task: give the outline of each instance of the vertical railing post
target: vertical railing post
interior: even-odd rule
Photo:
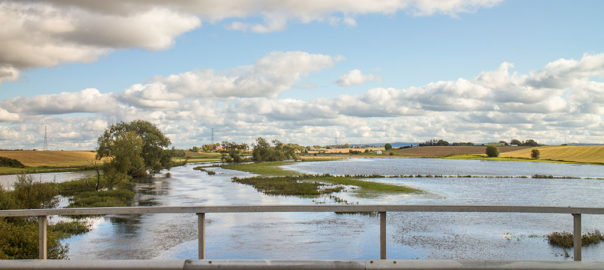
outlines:
[[[572,214],[573,216],[573,235],[574,257],[574,261],[580,261],[582,260],[581,249],[582,244],[581,221],[581,214]]]
[[[47,216],[40,216],[38,217],[39,229],[39,259],[47,259],[47,227],[48,223]]]
[[[386,212],[379,212],[380,218],[380,259],[386,259]]]
[[[205,259],[205,213],[197,213],[198,219],[198,257],[200,260]]]

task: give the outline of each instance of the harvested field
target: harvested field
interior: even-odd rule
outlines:
[[[412,157],[444,157],[454,155],[474,155],[485,154],[486,146],[424,146],[420,147],[410,148],[394,150],[393,152],[397,155]],[[526,148],[528,147],[508,146],[504,146],[502,147],[498,147],[500,153],[515,151]],[[530,150],[529,155],[530,157]]]
[[[540,153],[540,159],[554,160],[589,163],[595,163],[604,164],[604,146],[543,146],[539,147],[528,148],[500,154],[501,157],[525,158],[530,159],[532,149],[538,149]]]
[[[40,151],[25,150],[21,151],[0,151],[0,156],[11,158],[18,160],[26,166],[31,167],[71,167],[88,166],[92,165],[95,160],[96,152],[92,151]]]

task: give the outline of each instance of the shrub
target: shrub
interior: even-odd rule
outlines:
[[[497,147],[493,145],[488,145],[486,149],[486,155],[489,157],[498,157],[499,155],[499,151]]]
[[[0,157],[0,167],[7,167],[20,168],[24,168],[25,166],[19,161],[15,159],[4,157]]]
[[[573,234],[566,232],[554,232],[547,236],[549,244],[555,246],[566,248],[573,248]],[[604,235],[602,235],[600,231],[596,230],[596,231],[584,234],[583,234],[581,238],[582,246],[587,246],[598,243],[604,240]]]
[[[391,150],[392,149],[392,145],[390,143],[386,143],[384,147],[385,147],[385,150]]]
[[[540,157],[540,151],[537,149],[533,149],[531,152],[531,158],[534,159],[539,159]]]

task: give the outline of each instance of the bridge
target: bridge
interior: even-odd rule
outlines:
[[[230,206],[171,206],[135,207],[66,208],[4,210],[0,211],[0,217],[37,217],[39,224],[39,260],[0,261],[0,269],[604,269],[604,262],[581,262],[581,215],[604,215],[604,208],[582,207],[467,205],[248,205]],[[460,212],[570,214],[573,219],[574,262],[568,261],[476,261],[454,260],[387,260],[386,255],[387,244],[386,233],[386,217],[388,212]],[[259,213],[261,212],[330,212],[347,213],[370,212],[379,213],[380,230],[378,240],[380,244],[379,259],[371,260],[327,261],[323,260],[209,260],[205,255],[206,214],[219,213]],[[101,260],[74,261],[66,260],[47,260],[47,234],[48,216],[58,215],[62,216],[128,214],[166,214],[169,213],[185,213],[196,214],[198,218],[198,260]]]

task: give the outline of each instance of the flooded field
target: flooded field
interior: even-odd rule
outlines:
[[[450,259],[563,260],[570,260],[563,249],[549,246],[544,236],[555,231],[572,231],[572,215],[530,214],[448,213],[388,213],[388,258],[409,259]],[[207,258],[218,259],[369,259],[379,257],[379,221],[377,216],[327,213],[252,213],[246,214],[207,214],[206,243]],[[425,194],[408,194],[359,197],[352,192],[335,193],[336,198],[357,204],[467,204],[581,206],[604,207],[604,181],[583,179],[481,178],[381,178],[368,180],[406,185],[424,190]],[[139,259],[162,258],[197,258],[197,229],[196,216],[188,214],[157,214],[130,216],[108,216],[92,220],[94,228],[91,232],[65,240],[70,246],[69,257],[75,259]],[[194,164],[171,169],[171,178],[157,177],[136,186],[135,205],[259,205],[282,204],[334,204],[336,199],[332,197],[303,198],[287,196],[270,196],[257,192],[253,187],[232,182],[231,177],[251,174],[211,167],[217,174],[212,176],[193,170]],[[604,166],[508,162],[486,162],[466,160],[419,159],[355,159],[340,161],[297,163],[286,168],[312,173],[405,175],[412,174],[463,175],[496,175],[515,176],[539,174],[579,177],[604,177]],[[583,231],[604,230],[604,217],[583,215]],[[583,260],[604,260],[604,243],[583,248]]]

